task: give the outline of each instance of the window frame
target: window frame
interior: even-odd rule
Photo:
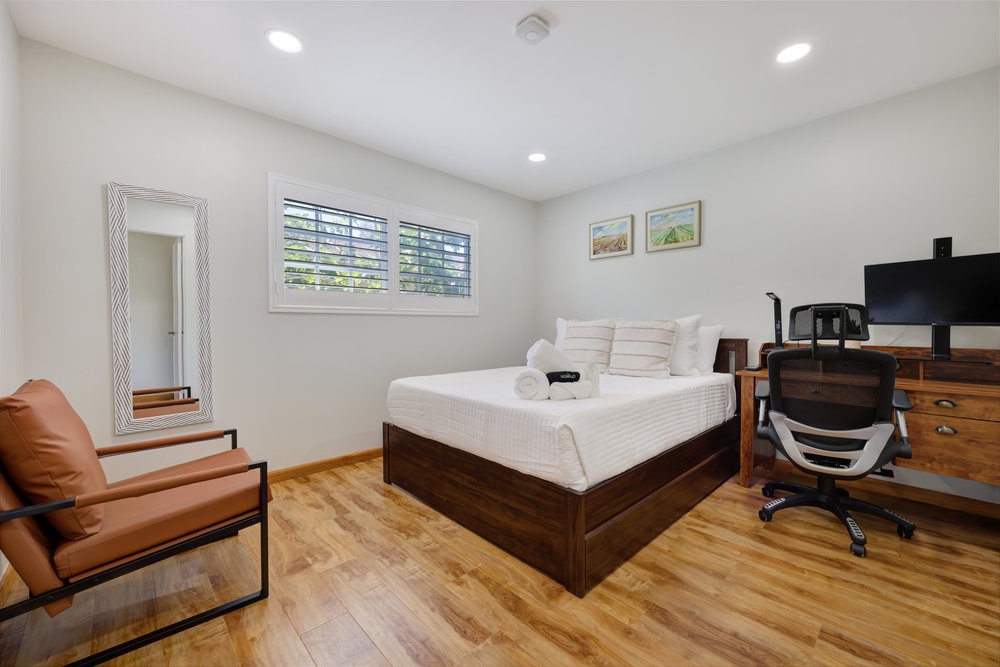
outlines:
[[[439,212],[307,181],[271,172],[269,176],[268,193],[269,204],[268,239],[269,273],[268,277],[269,311],[277,313],[331,313],[478,316],[478,222]],[[383,218],[388,221],[387,231],[389,250],[388,264],[389,288],[387,294],[374,294],[325,290],[285,289],[284,204],[286,199]],[[468,236],[470,247],[470,293],[468,297],[403,293],[400,288],[400,221]]]

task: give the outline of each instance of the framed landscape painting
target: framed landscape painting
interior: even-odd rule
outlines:
[[[647,212],[646,251],[649,252],[697,246],[701,244],[701,200]]]
[[[590,224],[590,259],[611,257],[632,254],[633,250],[633,216],[629,215],[619,218]]]

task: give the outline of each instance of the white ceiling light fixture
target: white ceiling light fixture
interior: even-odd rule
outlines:
[[[536,44],[546,38],[549,34],[548,26],[545,21],[536,16],[532,15],[521,21],[516,27],[515,34],[518,38],[530,45]]]
[[[528,160],[535,163],[544,162],[548,157],[543,153],[539,153],[535,152],[537,153],[532,153],[528,155]]]
[[[779,52],[776,58],[777,63],[786,64],[798,61],[810,53],[812,49],[812,45],[808,43],[798,43],[785,48]]]
[[[266,32],[266,36],[271,45],[281,51],[288,53],[298,53],[302,51],[303,46],[301,40],[293,34],[283,30],[277,29],[271,29]]]

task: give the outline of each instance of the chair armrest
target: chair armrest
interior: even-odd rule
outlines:
[[[756,433],[757,437],[766,438],[767,411],[767,402],[770,397],[769,380],[761,380],[756,383],[755,390],[755,400],[759,401],[758,416],[758,420],[756,426]]]
[[[152,388],[133,390],[132,393],[133,397],[147,395],[169,393],[179,393],[186,394],[190,399],[191,395],[191,386],[175,386],[171,387]]]
[[[900,437],[897,446],[896,458],[901,458],[908,459],[912,458],[912,448],[908,436],[905,412],[912,409],[912,405],[905,391],[898,389],[894,389],[893,398],[893,408],[896,412],[897,429]]]
[[[0,523],[15,519],[40,515],[53,511],[61,509],[70,508],[75,506],[75,497],[32,505],[28,505],[5,511],[0,511]]]
[[[237,445],[237,429],[229,429],[189,434],[171,437],[103,447],[95,449],[99,458],[121,454],[143,451],[176,445],[218,439],[227,436],[231,436],[231,449],[235,449]]]
[[[44,514],[55,510],[73,507],[81,508],[130,497],[135,497],[232,475],[246,472],[252,468],[264,470],[260,462],[243,463],[222,466],[198,472],[172,476],[154,481],[123,485],[117,488],[83,494],[74,498],[69,498],[37,504],[0,512],[0,522],[26,517]],[[266,483],[266,473],[262,472],[262,483]]]
[[[178,399],[168,399],[157,401],[145,401],[133,404],[133,409],[137,411],[140,410],[171,406],[184,405],[192,405],[199,402],[199,398],[180,398]]]
[[[151,481],[125,485],[111,489],[82,494],[76,497],[75,507],[81,508],[125,498],[137,497],[161,491],[246,472],[250,469],[250,464],[244,463],[239,463],[209,469],[192,473],[182,474]]]
[[[769,398],[770,393],[769,384],[769,380],[761,380],[756,383],[755,392],[755,398],[759,400],[763,400]]]

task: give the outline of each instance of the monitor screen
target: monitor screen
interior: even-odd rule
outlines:
[[[1000,253],[985,254],[871,265],[865,266],[865,298],[870,324],[969,325],[1000,325]]]

